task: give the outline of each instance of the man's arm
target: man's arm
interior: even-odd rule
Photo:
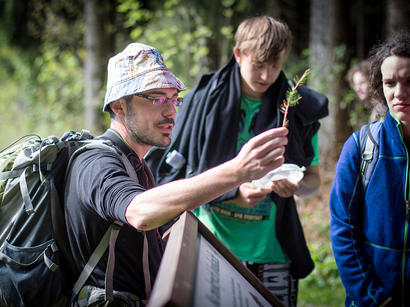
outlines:
[[[184,211],[193,209],[218,197],[245,182],[260,178],[269,171],[278,167],[283,164],[284,160],[285,145],[287,144],[287,136],[288,130],[285,128],[278,128],[269,130],[254,137],[245,144],[237,156],[231,160],[191,178],[183,179],[168,183],[139,194],[131,201],[126,211],[126,219],[135,228],[141,230],[148,230],[160,226]]]

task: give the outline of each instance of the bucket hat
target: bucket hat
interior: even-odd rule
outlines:
[[[155,48],[144,44],[136,43],[131,43],[123,51],[109,59],[108,66],[107,87],[104,104],[103,111],[108,111],[108,105],[112,102],[117,100],[125,96],[131,95],[153,89],[160,88],[174,88],[180,91],[186,90],[184,84],[167,68],[161,55]]]

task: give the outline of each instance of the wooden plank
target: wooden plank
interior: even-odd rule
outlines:
[[[276,296],[271,293],[256,276],[243,265],[240,260],[227,249],[191,212],[185,212],[171,228],[165,251],[148,305],[148,307],[176,306],[181,307],[191,306],[196,307],[245,305],[250,306],[283,306]]]
[[[168,237],[167,243],[150,299],[147,307],[172,306],[190,306],[195,268],[196,257],[197,223],[190,215],[183,213],[172,227]]]

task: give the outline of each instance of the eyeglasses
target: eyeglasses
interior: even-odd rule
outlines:
[[[168,102],[171,102],[174,107],[177,107],[181,105],[183,101],[183,98],[177,97],[168,98],[164,96],[153,96],[142,94],[134,94],[134,96],[136,96],[141,97],[146,99],[151,100],[154,105],[162,105]]]

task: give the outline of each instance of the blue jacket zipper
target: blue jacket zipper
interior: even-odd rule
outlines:
[[[404,306],[405,299],[404,295],[405,283],[406,269],[405,271],[406,265],[406,254],[408,235],[408,228],[410,217],[410,205],[408,199],[406,202],[406,212],[405,216],[406,220],[405,219],[404,239],[404,243],[402,259],[402,278],[401,297],[401,305]]]
[[[404,234],[404,238],[402,256],[402,269],[401,292],[401,306],[405,306],[405,283],[406,269],[405,271],[406,265],[406,254],[408,234],[408,227],[410,214],[410,210],[409,197],[410,187],[408,187],[409,183],[409,156],[406,144],[405,144],[401,129],[398,124],[397,126],[398,130],[402,140],[403,145],[405,149],[407,159],[406,162],[406,168],[405,197],[405,219]]]

